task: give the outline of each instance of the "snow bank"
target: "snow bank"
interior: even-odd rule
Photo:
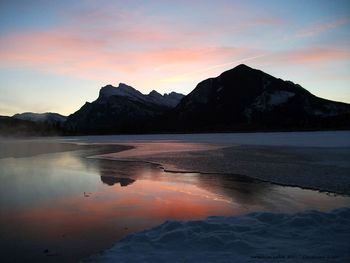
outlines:
[[[89,258],[84,262],[233,262],[237,263],[242,262],[350,262],[350,208],[341,208],[328,213],[310,211],[294,214],[279,214],[263,212],[259,212],[237,217],[210,217],[206,220],[182,222],[178,221],[169,221],[153,229],[131,235],[123,239],[110,249],[98,255]]]

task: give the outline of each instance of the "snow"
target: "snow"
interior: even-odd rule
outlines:
[[[83,262],[214,262],[267,262],[325,262],[349,262],[350,254],[350,208],[342,208],[327,212],[309,211],[293,214],[289,214],[262,212],[258,212],[236,217],[211,217],[201,221],[168,221],[157,227],[146,231],[130,235],[118,242],[111,248],[98,255],[88,258]]]
[[[16,114],[11,117],[18,119],[31,121],[36,122],[47,122],[52,123],[59,122],[63,122],[65,121],[67,117],[64,116],[57,113],[53,113],[49,112],[43,113],[23,112],[25,113]]]
[[[184,95],[178,93],[172,92],[170,94],[164,93],[166,94],[162,95],[154,90],[147,95],[145,95],[145,100],[150,103],[156,104],[173,108],[174,107],[177,105],[184,96]]]
[[[255,109],[262,111],[268,110],[276,106],[286,103],[291,97],[295,96],[295,93],[287,91],[280,90],[278,91],[272,91],[274,92],[268,91],[264,91],[261,95],[257,97],[251,106]]]
[[[288,99],[294,96],[295,94],[291,92],[285,91],[276,91],[271,94],[268,102],[269,105],[274,106],[282,104],[288,101]]]
[[[144,95],[143,94],[132,87],[122,83],[120,83],[118,87],[115,87],[111,85],[108,85],[100,89],[100,98],[107,98],[111,96],[121,96],[131,98],[135,100],[139,100],[143,101],[144,99]]]
[[[153,89],[148,95],[143,94],[137,90],[132,87],[122,83],[121,82],[117,88],[111,85],[108,85],[102,88],[101,88],[99,97],[98,102],[104,103],[106,99],[112,96],[118,96],[127,97],[135,101],[139,101],[145,103],[149,103],[169,107],[175,107],[184,96],[184,95],[177,93],[173,92],[169,94],[162,95]]]

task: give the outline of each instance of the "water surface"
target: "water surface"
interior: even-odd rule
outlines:
[[[1,179],[0,192],[0,228],[1,262],[73,262],[112,246],[115,241],[131,233],[158,225],[167,220],[190,220],[203,219],[211,215],[224,216],[237,215],[253,211],[293,212],[313,209],[327,211],[350,204],[350,198],[342,196],[335,196],[324,193],[292,187],[284,187],[252,180],[243,176],[189,173],[166,173],[157,165],[139,162],[127,162],[93,159],[85,157],[112,151],[112,148],[93,146],[89,147],[61,149],[57,152],[28,156],[20,156],[0,159],[0,175]]]

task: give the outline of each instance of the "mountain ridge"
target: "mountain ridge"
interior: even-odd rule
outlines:
[[[292,82],[276,78],[262,71],[241,64],[234,68],[224,72],[218,76],[201,81],[172,111],[166,118],[172,121],[165,124],[173,129],[191,132],[195,131],[199,132],[203,130],[210,131],[218,131],[267,129],[285,129],[312,128],[313,124],[317,128],[322,128],[327,117],[346,115],[350,115],[350,105],[345,103],[331,101],[317,97],[299,85]],[[347,121],[345,126],[350,126]]]
[[[146,132],[153,130],[153,126],[156,126],[155,122],[164,113],[177,105],[184,95],[174,92],[162,95],[155,91],[152,91],[148,94],[144,94],[130,86],[121,82],[117,88],[111,85],[104,86],[100,89],[98,98],[91,103],[87,102],[76,112],[68,116],[65,126],[69,132],[76,133],[86,133],[90,134],[103,133],[125,133]]]
[[[104,102],[107,99],[112,96],[116,96],[127,97],[131,99],[147,103],[152,103],[161,106],[169,107],[173,107],[177,105],[177,104],[184,96],[183,94],[172,92],[168,94],[166,93],[162,95],[153,89],[149,94],[144,94],[132,87],[128,85],[123,83],[119,83],[118,87],[109,84],[101,88],[99,92],[99,95],[96,101]]]
[[[16,119],[25,120],[34,122],[38,123],[42,123],[45,122],[51,124],[62,123],[66,121],[67,117],[60,114],[51,112],[39,113],[27,112],[23,112],[25,113],[18,113],[13,115],[12,117]]]
[[[241,64],[220,74],[219,76],[206,79],[198,83],[194,89],[186,96],[175,92],[162,95],[154,90],[148,94],[144,94],[127,84],[121,83],[116,87],[109,85],[102,87],[96,100],[91,102],[87,102],[78,110],[68,116],[66,121],[59,123],[60,133],[72,135],[83,134],[167,133],[177,133],[255,131],[280,131],[344,129],[350,129],[350,104],[328,100],[316,96],[298,84],[275,77],[260,70]],[[11,121],[7,119],[7,124]]]

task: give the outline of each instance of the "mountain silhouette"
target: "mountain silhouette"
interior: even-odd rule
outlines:
[[[76,112],[69,116],[65,125],[68,130],[74,133],[90,134],[109,133],[136,133],[149,132],[155,127],[156,119],[172,108],[175,107],[184,96],[184,95],[174,92],[162,95],[155,91],[145,95],[128,85],[120,83],[118,87],[110,85],[101,88],[98,99],[91,103],[87,102]]]
[[[169,128],[169,130],[198,132],[209,131],[261,130],[278,129],[312,129],[350,127],[350,104],[335,102],[317,97],[299,85],[289,81],[288,82],[242,64],[232,69],[224,72],[217,77],[207,79],[199,83],[193,91],[182,99],[180,103],[166,116],[164,126]]]
[[[64,116],[52,113],[44,115],[31,113],[17,114],[12,117],[0,117],[0,134],[12,134],[18,125],[23,130],[20,134],[28,133],[32,135],[36,133],[42,134],[66,134],[70,135],[87,134],[160,133],[183,132],[209,132],[305,130],[350,129],[350,104],[337,102],[317,97],[297,84],[274,77],[260,70],[241,64],[230,70],[224,72],[217,77],[207,79],[200,82],[191,93],[186,96],[174,92],[162,95],[155,91],[145,94],[121,82],[118,87],[110,85],[101,88],[97,99],[91,103],[87,102],[77,111],[67,117],[66,122]],[[49,121],[40,122],[49,118],[61,120],[55,125],[49,125]]]

